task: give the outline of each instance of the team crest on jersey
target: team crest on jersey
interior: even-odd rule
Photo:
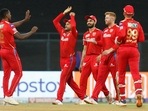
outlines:
[[[138,24],[136,23],[128,23],[128,27],[133,28],[137,28],[138,26]]]
[[[107,29],[103,32],[108,32],[108,29]]]
[[[86,38],[90,36],[90,34],[88,34],[84,36],[86,37]]]
[[[4,26],[4,24],[0,24],[0,28],[1,30]]]
[[[110,29],[110,32],[113,32],[113,29]]]
[[[94,32],[93,31],[92,36],[96,36],[96,32]]]

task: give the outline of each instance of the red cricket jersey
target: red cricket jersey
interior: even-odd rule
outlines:
[[[119,25],[120,26],[120,30],[118,36],[119,36],[117,40],[119,41],[123,41],[122,42],[120,46],[129,46],[138,47],[138,43],[137,45],[138,42],[143,42],[145,40],[144,35],[144,34],[141,24],[137,21],[132,18],[133,19],[126,19],[121,21]]]
[[[13,25],[7,21],[3,20],[0,22],[0,32],[1,30],[0,38],[0,42],[1,48],[9,49],[16,48],[16,45],[14,39],[14,34],[18,32],[14,25]]]
[[[102,51],[102,31],[100,29],[96,28],[92,31],[93,32],[88,31],[84,33],[83,38],[83,45],[86,45],[87,47],[86,51],[86,55],[99,55]],[[96,43],[98,44],[90,43],[92,42],[87,42],[87,39],[93,39],[98,42]]]
[[[108,50],[106,49],[112,48],[116,50],[118,47],[119,46],[115,44],[115,38],[116,38],[119,31],[119,26],[115,24],[115,25],[109,28],[110,27],[105,28],[103,31],[103,50]]]
[[[70,23],[72,28],[71,31],[67,32],[66,32],[62,26],[61,27],[60,21],[63,17],[64,15],[65,14],[61,13],[53,20],[54,25],[59,33],[60,35],[60,57],[70,57],[70,56],[75,54],[75,49],[77,38],[78,33],[76,29],[76,25],[75,18],[74,16],[70,16]]]

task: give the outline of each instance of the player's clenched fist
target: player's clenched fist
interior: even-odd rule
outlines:
[[[75,16],[75,13],[74,12],[70,12],[69,15],[71,16]]]
[[[38,27],[37,26],[33,26],[31,30],[32,33],[35,33],[38,29]]]

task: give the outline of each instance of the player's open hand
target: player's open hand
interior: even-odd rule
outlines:
[[[24,20],[27,21],[29,21],[31,17],[30,12],[30,10],[27,10],[25,16]]]
[[[37,26],[33,26],[31,30],[32,33],[35,33],[38,29],[38,27]]]
[[[75,16],[75,13],[74,12],[70,12],[69,15],[71,16]]]
[[[68,6],[67,9],[64,10],[63,14],[69,13],[71,11],[72,7],[73,6]]]

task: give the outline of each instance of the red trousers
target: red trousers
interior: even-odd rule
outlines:
[[[97,79],[95,87],[93,93],[91,97],[96,100],[98,99],[98,96],[100,92],[102,89],[102,87],[104,87],[106,79],[107,79],[109,72],[111,72],[113,79],[114,86],[116,91],[116,98],[114,99],[118,100],[119,99],[118,95],[117,84],[116,75],[117,69],[115,57],[113,52],[112,54],[105,56],[104,55],[101,59],[101,63],[100,61],[99,67]]]
[[[99,55],[86,55],[83,61],[82,72],[81,70],[80,85],[81,93],[82,91],[83,95],[86,95],[87,83],[88,78],[90,75],[92,71],[93,76],[96,82],[98,74],[98,68],[99,66],[97,62],[96,61],[96,57]],[[104,93],[106,95],[110,94],[109,93],[108,89],[106,88],[105,83],[101,89]]]
[[[62,70],[61,72],[60,81],[59,88],[57,94],[57,99],[61,101],[63,100],[63,95],[66,87],[66,83],[68,83],[68,85],[72,88],[79,98],[82,98],[82,94],[78,86],[73,79],[72,71],[74,70],[76,64],[76,60],[75,56],[72,56],[68,58],[61,58],[60,61],[60,66]]]
[[[4,97],[6,96],[10,97],[8,96],[12,96],[22,76],[22,67],[20,59],[16,50],[16,49],[9,50],[7,49],[1,49],[1,54],[2,64],[4,72],[3,81],[3,89]],[[11,73],[11,71],[14,71],[14,76],[11,83],[10,84],[10,89],[9,86],[9,81]]]
[[[119,48],[117,52],[117,60],[118,64],[119,78],[119,83],[120,95],[121,99],[125,99],[125,80],[126,68],[129,63],[129,67],[134,81],[135,90],[136,94],[141,94],[142,92],[142,88],[141,84],[142,82],[141,77],[139,73],[139,66],[140,54],[137,48],[135,47],[119,47]]]

